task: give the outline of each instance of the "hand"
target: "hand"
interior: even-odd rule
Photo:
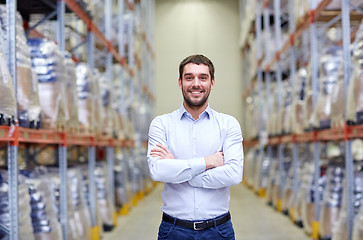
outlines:
[[[150,154],[151,156],[160,158],[161,159],[174,159],[174,157],[173,155],[166,146],[160,144],[156,144],[156,148],[151,149]]]
[[[214,168],[216,167],[223,166],[224,164],[224,156],[223,152],[216,152],[216,153],[210,156],[205,157],[206,169]]]

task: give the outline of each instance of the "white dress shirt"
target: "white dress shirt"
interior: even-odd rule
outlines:
[[[165,182],[164,189],[161,195],[164,204],[161,209],[164,213],[177,218],[187,220],[203,220],[217,217],[229,211],[230,190],[231,185],[239,184],[242,180],[243,168],[243,155],[242,136],[240,126],[238,122],[234,117],[214,111],[208,106],[204,112],[195,121],[182,105],[179,110],[156,117],[151,123],[149,131],[148,154],[148,163],[151,176],[154,181]],[[219,151],[223,151],[225,163],[223,166],[206,170],[204,157],[212,155]],[[159,159],[150,155],[150,150],[156,147],[157,143],[165,145],[171,152],[176,159]]]

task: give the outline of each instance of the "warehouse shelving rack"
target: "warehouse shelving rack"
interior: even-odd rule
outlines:
[[[294,0],[289,0],[289,31],[290,35],[288,41],[282,42],[281,38],[281,11],[280,0],[273,0],[275,29],[274,33],[277,50],[274,57],[262,53],[263,47],[261,37],[261,15],[265,16],[263,25],[265,30],[269,35],[269,14],[267,8],[271,1],[266,0],[256,2],[255,30],[254,31],[257,48],[257,73],[256,80],[251,80],[249,69],[248,54],[250,54],[248,43],[245,43],[242,47],[242,52],[245,57],[245,63],[244,74],[247,81],[246,90],[243,96],[245,98],[249,96],[256,84],[259,95],[263,88],[263,71],[266,91],[270,93],[270,68],[275,65],[278,90],[278,101],[281,102],[281,83],[282,79],[281,75],[280,58],[283,53],[290,51],[290,76],[296,75],[296,62],[295,39],[300,38],[306,31],[310,31],[310,48],[311,56],[310,58],[312,69],[313,107],[316,103],[316,98],[318,93],[316,88],[318,76],[317,75],[318,60],[317,37],[317,21],[327,21],[326,28],[341,20],[343,33],[341,43],[343,48],[344,86],[344,101],[345,107],[344,112],[347,108],[347,87],[349,83],[350,75],[350,52],[349,48],[350,42],[355,36],[357,29],[351,30],[350,19],[361,19],[363,11],[351,4],[349,0],[341,0],[341,11],[330,12],[324,11],[333,0],[322,0],[318,6],[316,0],[310,0],[310,9],[296,24],[294,18]],[[322,130],[314,130],[300,134],[292,134],[276,136],[271,136],[266,139],[263,133],[261,123],[261,102],[258,106],[259,118],[259,130],[257,139],[249,139],[244,142],[244,146],[248,148],[257,145],[260,156],[264,156],[265,152],[264,148],[267,144],[267,154],[271,155],[271,146],[277,146],[278,150],[279,172],[282,173],[283,154],[282,147],[287,144],[292,144],[292,165],[294,173],[293,194],[296,194],[297,170],[298,154],[297,145],[301,143],[309,142],[314,144],[314,161],[315,171],[314,175],[315,189],[319,189],[317,180],[320,176],[320,143],[331,141],[344,141],[345,145],[345,156],[347,203],[346,207],[347,211],[347,234],[346,239],[351,240],[352,238],[353,220],[354,216],[353,209],[353,161],[351,145],[351,140],[357,138],[363,138],[363,125],[346,125],[340,128],[333,128]],[[315,220],[313,223],[312,236],[313,239],[318,239],[319,229],[319,203],[316,202],[319,198],[318,191],[315,191]],[[281,211],[281,201],[282,195],[277,204],[277,209]],[[263,60],[267,60],[267,64],[263,68],[262,64]],[[260,190],[260,195],[263,196],[263,191]]]
[[[64,239],[67,239],[67,156],[67,147],[73,145],[88,146],[89,189],[90,193],[91,217],[92,228],[91,233],[92,239],[100,239],[100,230],[96,223],[96,208],[94,171],[96,160],[95,147],[100,146],[106,147],[109,184],[110,192],[114,192],[114,178],[113,174],[114,154],[114,148],[121,148],[124,155],[123,165],[126,166],[126,150],[131,151],[131,161],[138,156],[133,155],[136,146],[141,144],[139,139],[117,139],[112,137],[70,133],[70,132],[41,129],[31,129],[20,127],[16,124],[11,126],[0,126],[0,142],[7,143],[8,147],[9,200],[10,220],[9,239],[14,240],[19,239],[18,232],[18,169],[17,154],[19,143],[58,145],[60,177],[61,181],[60,190],[60,218]],[[105,33],[102,33],[92,20],[88,13],[74,0],[57,0],[56,10],[41,20],[49,19],[57,15],[57,42],[62,53],[65,51],[64,24],[66,6],[81,19],[88,28],[88,32],[86,41],[88,50],[87,59],[90,68],[94,69],[94,56],[95,38],[96,36],[107,49],[106,71],[108,79],[112,82],[112,64],[113,58],[122,66],[120,75],[121,93],[120,111],[125,117],[126,113],[126,102],[124,89],[125,83],[124,70],[129,73],[130,78],[135,78],[135,70],[133,46],[133,22],[129,21],[129,40],[128,64],[126,60],[123,30],[124,0],[118,0],[118,20],[119,24],[118,51],[111,44],[111,22],[112,0],[106,0],[105,9],[106,22]],[[140,5],[144,8],[146,15],[143,37],[144,48],[142,61],[144,74],[148,76],[148,81],[137,80],[142,84],[140,88],[131,89],[152,105],[155,98],[151,90],[152,82],[154,52],[152,48],[153,35],[152,30],[154,1],[137,0],[135,4],[133,0],[127,0],[127,7],[132,14],[136,5]],[[9,70],[13,80],[14,89],[16,89],[16,55],[15,16],[17,5],[17,0],[8,0],[6,3],[8,23],[8,49],[10,49],[8,57]],[[132,201],[135,206],[143,193],[135,192]],[[119,214],[127,214],[129,210],[129,203],[125,203]],[[31,29],[32,34],[42,36],[35,29]],[[137,56],[139,63],[141,69],[141,58]],[[115,201],[113,193],[111,197],[113,204]],[[130,119],[137,122],[138,119]]]

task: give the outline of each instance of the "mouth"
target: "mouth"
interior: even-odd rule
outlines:
[[[194,90],[189,92],[194,96],[198,96],[202,94],[204,92],[201,90]]]

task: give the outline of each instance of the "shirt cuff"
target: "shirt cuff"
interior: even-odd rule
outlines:
[[[194,158],[189,160],[189,165],[191,169],[192,173],[192,176],[194,176],[205,171],[206,167],[204,158]]]

